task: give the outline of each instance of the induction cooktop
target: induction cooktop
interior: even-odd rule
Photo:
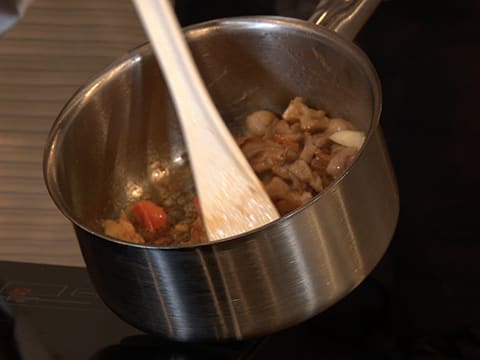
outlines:
[[[480,353],[480,332],[471,327],[450,329],[420,335],[414,329],[403,326],[396,309],[394,294],[383,280],[374,273],[347,297],[323,313],[295,327],[264,337],[245,341],[212,343],[177,343],[161,337],[143,333],[126,324],[106,307],[98,296],[90,283],[87,272],[85,268],[11,262],[0,262],[0,295],[1,313],[0,359],[48,359],[205,359],[270,359],[276,358],[315,359],[402,359],[411,358],[454,359],[473,358]]]

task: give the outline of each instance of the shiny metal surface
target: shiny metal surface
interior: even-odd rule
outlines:
[[[381,0],[321,0],[308,20],[317,25],[321,25],[328,28],[347,39],[353,39],[369,18],[381,2]]]
[[[127,201],[137,197],[154,195],[158,176],[172,174],[186,159],[180,128],[162,77],[148,45],[142,46],[114,64],[99,77],[76,94],[61,113],[52,129],[46,145],[44,169],[47,186],[53,199],[62,212],[72,221],[93,283],[106,304],[123,319],[141,329],[184,341],[242,339],[265,334],[299,323],[329,307],[356,287],[379,261],[388,246],[396,225],[398,213],[398,197],[395,179],[379,125],[381,106],[381,90],[375,71],[362,51],[340,36],[302,21],[280,18],[252,17],[212,21],[187,28],[186,33],[196,60],[216,104],[232,132],[241,134],[243,117],[251,111],[264,108],[280,112],[295,95],[304,96],[311,105],[325,109],[333,116],[343,116],[368,133],[363,150],[344,176],[304,207],[263,228],[236,238],[191,247],[165,248],[134,245],[107,238],[98,233],[100,220],[116,215]]]

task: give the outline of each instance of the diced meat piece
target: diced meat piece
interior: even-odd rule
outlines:
[[[279,120],[274,120],[266,130],[265,133],[262,138],[268,140],[268,139],[272,139],[274,135],[276,132],[276,127]]]
[[[246,126],[247,130],[251,135],[256,136],[264,136],[267,129],[273,122],[277,120],[277,116],[273,112],[264,110],[260,110],[249,114],[246,118]]]
[[[317,150],[317,148],[313,142],[312,136],[308,133],[306,133],[305,136],[304,146],[302,151],[300,154],[300,159],[308,163],[311,161],[314,155]]]
[[[269,183],[265,185],[265,189],[267,193],[273,201],[283,198],[290,190],[289,185],[283,180],[276,176],[274,177],[273,177]]]
[[[300,124],[293,124],[291,127],[289,124],[286,120],[279,120],[275,125],[275,132],[273,136],[277,134],[281,136],[281,138],[289,140],[294,142],[298,142],[302,140],[304,136],[304,134],[299,125]]]
[[[298,191],[303,190],[304,186],[304,184],[294,173],[289,170],[289,166],[274,166],[271,170],[274,174],[283,179],[287,181],[290,185],[290,189]]]
[[[283,120],[279,120],[275,125],[275,131],[276,133],[281,135],[290,133],[291,131],[290,126],[287,121]]]
[[[319,192],[323,190],[324,186],[323,187],[323,182],[321,177],[318,173],[314,172],[312,172],[312,177],[310,181],[309,180],[309,185],[317,192]]]
[[[298,148],[292,148],[288,147],[286,150],[285,155],[285,161],[289,163],[294,161],[298,159],[299,157],[300,152]]]
[[[311,193],[305,192],[300,193],[298,192],[292,191],[287,193],[285,197],[275,203],[281,215],[284,215],[294,210],[309,201],[312,197]]]
[[[355,157],[358,151],[356,148],[350,147],[346,147],[333,154],[333,155],[325,171],[330,175],[335,178],[342,174],[347,168]]]
[[[286,151],[285,147],[271,140],[263,140],[259,138],[253,138],[244,143],[241,149],[255,171],[259,173],[269,170],[274,166],[283,164],[286,159]]]
[[[299,121],[301,117],[305,114],[306,110],[308,111],[307,107],[304,103],[304,99],[300,97],[296,97],[292,100],[291,100],[288,106],[284,111],[282,115],[282,118],[288,120],[286,121],[292,122]]]
[[[294,175],[300,180],[304,182],[309,182],[312,178],[312,172],[308,164],[303,160],[300,159],[288,166],[289,171]]]
[[[302,205],[306,203],[310,200],[312,199],[312,194],[309,192],[306,191],[301,194],[300,195],[300,200]]]
[[[273,173],[281,178],[286,180],[290,180],[290,173],[287,167],[281,166],[273,166],[271,170],[272,170]]]
[[[108,219],[103,222],[104,232],[107,236],[134,243],[141,244],[146,243],[142,236],[137,233],[133,225],[129,220],[126,214],[122,212],[118,220],[112,220]]]
[[[301,118],[300,117],[300,122],[302,130],[313,132],[325,128],[325,121],[320,121],[322,120],[308,115]]]
[[[300,191],[300,192],[304,191],[306,187],[306,183],[302,181],[296,176],[291,172],[289,170],[289,174],[290,188],[294,191]]]
[[[308,189],[308,185],[312,180],[312,171],[308,164],[300,159],[288,166],[288,168],[290,175],[291,185],[291,189],[298,191],[303,191]]]
[[[316,110],[311,108],[304,104],[304,100],[300,97],[295,97],[284,112],[282,116],[289,122],[299,121],[301,126],[302,130],[311,132],[328,128],[329,119],[325,116],[325,112],[321,110]]]
[[[276,208],[278,209],[280,215],[282,216],[292,211],[298,207],[299,206],[301,206],[295,202],[291,202],[291,201],[284,199],[282,199],[277,202],[274,203]]]
[[[320,132],[322,133],[317,133],[312,135],[312,141],[314,145],[318,148],[320,148],[328,144],[330,141],[327,135],[324,134],[326,133]]]
[[[320,150],[317,150],[313,158],[310,163],[311,168],[318,173],[321,174],[326,172],[326,169],[330,161],[331,157],[331,156]]]
[[[247,136],[237,136],[239,137],[235,137],[235,141],[240,148],[245,142],[249,140],[249,137]]]

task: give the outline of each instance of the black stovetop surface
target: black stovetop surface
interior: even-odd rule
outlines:
[[[299,359],[308,359],[312,356],[339,354],[343,356],[386,354],[400,349],[389,329],[390,298],[388,292],[378,280],[370,278],[350,296],[330,310],[319,316],[298,326],[268,337],[241,342],[206,344],[188,344],[176,343],[157,337],[144,334],[127,325],[113,314],[101,301],[90,284],[86,270],[82,268],[9,262],[0,262],[0,303],[4,310],[1,318],[2,344],[4,349],[16,347],[7,358],[14,359],[13,352],[22,352],[22,359],[130,359],[134,357],[142,359],[169,359],[175,356],[185,359],[259,359],[292,355]],[[7,337],[11,333],[15,333],[14,339]],[[9,321],[11,316],[16,323]]]
[[[412,310],[399,305],[392,290],[382,277],[386,260],[351,294],[327,311],[297,326],[266,337],[241,342],[188,344],[176,343],[160,337],[144,334],[126,324],[109,310],[101,301],[91,286],[85,268],[9,262],[0,262],[0,359],[44,360],[63,359],[73,360],[88,359],[96,360],[151,359],[266,359],[274,358],[323,359],[480,359],[480,328],[468,322],[468,316],[457,320],[463,324],[454,327],[446,325],[427,332],[417,332],[411,324],[406,326],[404,317]],[[440,312],[434,316],[443,317]]]
[[[144,334],[127,325],[105,307],[89,283],[86,270],[82,268],[8,262],[0,262],[0,303],[4,311],[0,321],[2,336],[0,350],[6,359],[18,359],[18,352],[24,360],[69,359],[169,359],[173,358],[190,359],[259,359],[274,358],[319,359],[400,359],[426,355],[461,356],[480,339],[476,336],[475,329],[467,327],[429,336],[412,336],[412,332],[404,332],[395,326],[394,310],[395,306],[391,292],[382,281],[371,276],[349,296],[322,314],[300,325],[267,337],[242,342],[199,344],[175,343],[162,338]]]
[[[478,189],[480,182],[478,138],[480,131],[480,0],[447,1],[443,0],[392,0],[383,2],[356,40],[369,56],[377,69],[383,85],[384,99],[382,125],[399,183],[401,210],[397,231],[385,258],[370,277],[348,297],[319,316],[296,327],[265,338],[235,344],[177,344],[142,334],[122,322],[103,305],[91,288],[85,269],[0,262],[0,299],[9,307],[2,306],[0,342],[5,354],[11,343],[11,324],[5,311],[13,311],[24,349],[34,354],[29,359],[119,359],[128,358],[153,359],[176,358],[234,359],[238,358],[357,359],[480,359],[480,237],[478,233]],[[264,0],[228,2],[228,7],[211,0],[177,0],[182,24],[223,16],[272,13],[273,2]],[[298,4],[293,0],[285,0],[284,3]]]

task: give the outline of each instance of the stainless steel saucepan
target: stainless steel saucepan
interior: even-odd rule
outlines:
[[[184,181],[174,170],[185,162],[185,149],[179,125],[164,81],[148,44],[131,51],[73,96],[54,123],[47,141],[44,160],[44,171],[47,187],[56,205],[73,224],[92,282],[104,302],[125,321],[145,331],[184,341],[242,339],[267,334],[296,324],[319,313],[352,291],[371,271],[386,251],[396,226],[399,207],[396,183],[379,124],[381,108],[381,88],[374,69],[366,56],[351,40],[378,4],[378,0],[321,1],[310,22],[278,17],[250,17],[221,19],[187,27],[185,32],[203,77],[219,110],[234,134],[242,132],[243,116],[255,110],[266,108],[280,113],[294,96],[303,96],[312,106],[324,109],[332,115],[347,118],[367,133],[366,141],[358,157],[343,176],[305,206],[264,227],[237,237],[205,244],[172,248],[136,245],[109,238],[101,234],[100,220],[117,216],[126,203],[137,198],[155,196],[157,178],[164,176],[178,176],[178,184]]]

